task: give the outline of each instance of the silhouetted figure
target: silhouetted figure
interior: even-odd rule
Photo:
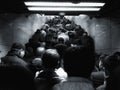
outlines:
[[[120,90],[120,66],[119,66],[115,68],[111,73],[108,79],[107,78],[107,83],[105,88],[103,89],[106,90]]]
[[[35,90],[34,79],[33,74],[32,76],[31,72],[28,71],[28,69],[21,67],[23,66],[14,65],[0,64],[0,90]]]
[[[36,82],[36,86],[38,90],[48,90],[49,89],[50,90],[54,84],[56,84],[62,81],[63,78],[60,77],[56,71],[57,71],[57,68],[59,64],[59,61],[60,57],[56,49],[47,49],[43,55],[42,57],[43,71],[40,71],[40,72],[36,78],[35,80]]]
[[[24,61],[23,58],[25,54],[25,49],[24,45],[23,45],[20,43],[13,43],[13,44],[10,51],[8,52],[6,56],[1,59],[1,62],[5,64],[12,65],[17,65],[22,66],[26,68],[28,64],[26,64],[28,63]]]
[[[95,61],[94,58],[94,54],[90,52],[93,52],[91,51],[87,48],[83,46],[77,46],[75,47],[69,47],[66,52],[63,59],[64,61],[64,68],[67,73],[68,73],[68,77],[66,81],[62,83],[58,84],[54,86],[53,90],[94,90],[94,88],[91,79],[90,81],[90,76],[92,71],[94,68]]]
[[[36,77],[36,73],[42,70],[43,68],[42,61],[42,57],[45,51],[45,48],[43,47],[38,47],[36,50],[36,54],[34,59],[33,59],[31,63],[33,67],[33,70],[31,66],[32,71]]]
[[[117,67],[120,67],[120,65],[119,54],[117,54],[115,53],[117,52],[113,53],[105,58],[105,61],[103,63],[105,67],[105,76],[106,74],[105,82],[106,82],[103,88],[103,89],[108,90],[115,90],[113,89],[119,90],[119,82],[118,84],[119,80],[119,76],[118,78],[119,74],[119,68]]]

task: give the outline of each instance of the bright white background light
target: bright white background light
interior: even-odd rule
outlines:
[[[28,8],[28,10],[33,11],[99,11],[100,10],[102,6],[104,6],[105,3],[102,3],[98,2],[100,3],[96,2],[82,2],[75,4],[76,3],[64,2],[25,2],[25,4]]]
[[[75,4],[74,3],[64,2],[25,2],[25,5],[28,6],[75,6],[73,7],[80,6],[93,7],[94,7],[98,6],[96,7],[100,6],[99,7],[104,5],[106,3],[102,3],[88,2],[83,2]]]
[[[58,7],[60,8],[56,7],[28,7],[29,10],[34,11],[99,11],[101,9],[99,8],[62,8]]]

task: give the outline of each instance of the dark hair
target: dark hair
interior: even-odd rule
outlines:
[[[66,44],[63,44],[59,43],[61,44],[57,44],[54,46],[55,50],[56,48],[61,58],[63,57],[65,52],[68,47]]]
[[[25,46],[23,44],[16,42],[12,44],[11,50],[20,49],[21,49],[25,50]]]
[[[75,47],[70,47],[67,49],[65,54],[63,58],[64,62],[64,67],[66,71],[68,74],[68,76],[76,76],[89,77],[94,67],[95,62],[94,55],[95,54],[91,53],[93,51],[91,51],[87,48],[83,46],[77,46]]]
[[[43,55],[42,59],[43,67],[50,69],[54,69],[57,68],[60,56],[59,55],[56,49],[47,49]]]
[[[15,55],[21,58],[20,51],[24,50],[25,52],[25,46],[23,44],[15,42],[16,43],[13,43],[10,50],[8,51],[7,56],[10,56]]]
[[[115,54],[113,54],[108,56],[105,58],[105,60],[104,65],[106,70],[109,72],[110,75],[112,71],[118,66],[120,66],[120,61]]]

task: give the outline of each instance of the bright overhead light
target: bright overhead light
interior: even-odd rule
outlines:
[[[105,6],[103,5],[106,3],[101,3],[89,2],[82,2],[77,5],[82,6],[87,6],[96,7],[94,6],[99,7]]]
[[[28,2],[24,2],[26,6],[27,6],[30,11],[99,11],[100,9],[100,7],[104,6],[105,3],[95,2],[82,2],[75,4],[76,3],[66,2],[34,2],[26,1]]]
[[[105,3],[95,2],[82,2],[75,4],[76,3],[64,2],[24,2],[26,6],[72,6],[77,7],[75,6],[79,7],[78,6],[93,7],[100,7],[104,6]]]
[[[99,8],[70,8],[66,7],[68,8],[60,7],[29,7],[27,8],[31,11],[99,11],[101,9]]]

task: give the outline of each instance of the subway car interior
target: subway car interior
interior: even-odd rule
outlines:
[[[120,90],[120,65],[120,29],[120,0],[1,0],[0,3],[0,90]]]

